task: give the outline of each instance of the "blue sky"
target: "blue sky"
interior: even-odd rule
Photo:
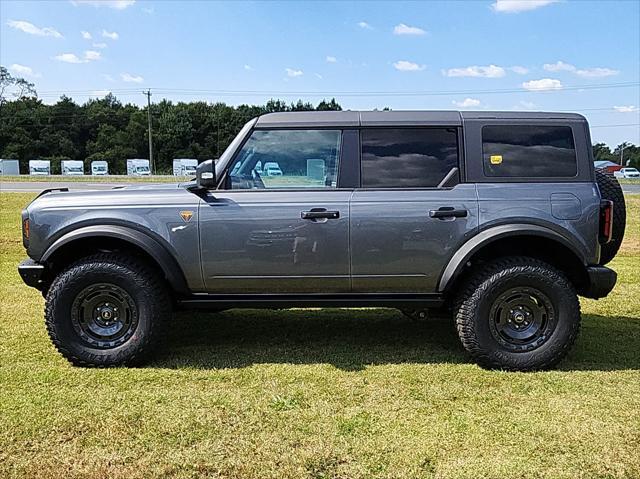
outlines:
[[[231,103],[261,103],[273,97],[291,100],[300,98],[314,102],[335,96],[346,109],[368,109],[387,106],[396,109],[469,109],[578,111],[591,121],[593,139],[614,145],[626,140],[640,145],[640,1],[481,0],[458,2],[213,2],[116,0],[101,2],[79,0],[26,2],[1,0],[0,5],[0,62],[15,74],[34,82],[43,101],[52,102],[63,92],[80,102],[110,90],[124,102],[144,103],[143,89],[152,88],[154,102],[164,97],[175,101],[204,100]]]

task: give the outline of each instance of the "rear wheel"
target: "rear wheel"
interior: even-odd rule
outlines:
[[[580,307],[575,289],[563,273],[550,265],[536,259],[525,257],[512,257],[493,261],[472,274],[457,301],[456,326],[463,345],[477,363],[484,367],[511,370],[526,371],[550,368],[559,362],[567,353],[577,337],[580,323]]]
[[[171,314],[171,306],[168,292],[164,283],[157,273],[147,265],[132,258],[113,254],[97,254],[83,259],[72,265],[55,278],[46,296],[45,320],[51,340],[60,353],[74,365],[106,367],[141,363],[149,357],[160,341]]]
[[[600,171],[596,170],[596,179],[602,198],[608,200],[613,201],[613,224],[612,239],[608,243],[601,245],[600,265],[604,265],[610,262],[616,255],[623,241],[626,224],[626,208],[623,191],[617,179],[611,177],[605,174]]]

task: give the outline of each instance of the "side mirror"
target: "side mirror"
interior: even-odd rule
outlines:
[[[196,184],[198,189],[214,189],[217,185],[215,168],[215,164],[213,160],[206,160],[199,164],[196,169]]]

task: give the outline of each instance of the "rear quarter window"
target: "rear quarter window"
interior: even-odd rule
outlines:
[[[509,125],[492,125],[482,127],[483,168],[485,176],[492,177],[513,177],[528,178],[575,177],[577,173],[577,162],[575,144],[571,128],[567,126]]]

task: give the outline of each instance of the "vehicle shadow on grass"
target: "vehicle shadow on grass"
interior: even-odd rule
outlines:
[[[420,322],[412,321],[393,309],[328,309],[275,311],[263,310],[232,310],[214,314],[184,312],[176,314],[164,353],[154,362],[153,366],[173,368],[189,367],[207,369],[220,368],[240,368],[263,363],[315,364],[330,364],[345,371],[359,371],[370,365],[411,363],[424,364],[440,364],[473,363],[462,348],[451,320],[436,318]],[[575,348],[559,366],[559,370],[603,370],[640,369],[640,319],[607,317],[590,315],[583,318],[583,328]]]

